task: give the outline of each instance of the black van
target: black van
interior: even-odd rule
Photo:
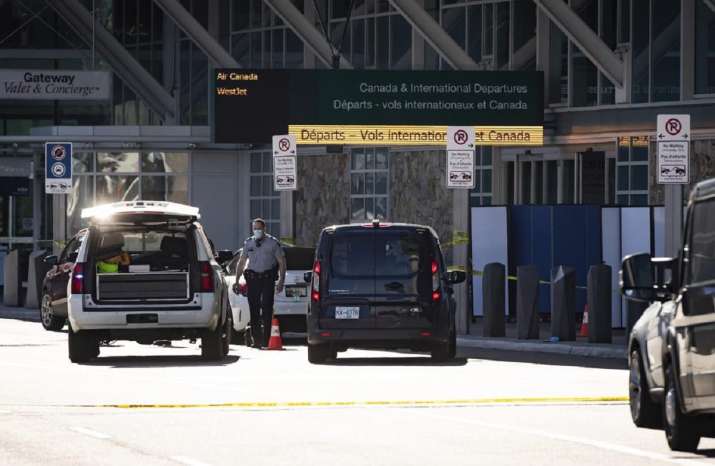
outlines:
[[[327,227],[321,232],[312,273],[308,274],[311,282],[309,311],[307,318],[308,357],[310,362],[319,363],[335,358],[338,351],[343,351],[349,347],[372,348],[407,348],[419,351],[430,351],[433,359],[444,361],[454,357],[456,349],[455,314],[456,306],[451,285],[463,282],[467,276],[461,271],[447,272],[437,235],[432,228],[418,225],[381,223],[376,220],[371,223]]]

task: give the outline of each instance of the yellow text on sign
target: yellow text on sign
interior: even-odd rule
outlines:
[[[289,125],[289,134],[294,135],[298,144],[341,145],[416,145],[445,146],[447,126],[404,126],[382,125]],[[543,126],[475,126],[475,144],[486,146],[543,146]]]

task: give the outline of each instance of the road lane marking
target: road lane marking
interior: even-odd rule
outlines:
[[[697,461],[697,457],[691,458],[674,458],[668,455],[659,453],[642,450],[618,444],[581,437],[541,431],[533,429],[523,428],[500,424],[479,421],[472,419],[466,419],[421,412],[414,414],[424,417],[446,421],[452,423],[458,422],[459,423],[468,424],[491,429],[497,429],[515,433],[537,436],[554,440],[579,444],[607,451],[645,458],[650,460],[659,461],[682,465],[699,466],[712,466],[712,463]]]
[[[181,409],[204,408],[277,408],[281,409],[292,408],[333,407],[392,407],[451,406],[502,405],[566,404],[622,404],[628,401],[628,396],[601,396],[599,397],[514,397],[467,399],[423,400],[379,400],[357,401],[307,401],[285,402],[237,402],[215,403],[161,403],[155,404],[137,403],[104,404],[82,405],[67,405],[64,407],[77,408],[105,408],[128,409]]]
[[[181,464],[188,466],[209,466],[208,464],[185,456],[172,456],[170,459]]]
[[[70,430],[85,435],[98,439],[105,440],[112,438],[109,435],[99,432],[82,427],[71,427]]]

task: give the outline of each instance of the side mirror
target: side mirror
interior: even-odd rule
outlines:
[[[216,254],[216,259],[219,264],[224,265],[233,259],[234,255],[233,256],[233,251],[229,250],[219,250]]]
[[[447,279],[448,283],[454,285],[459,284],[465,282],[467,277],[466,272],[459,270],[455,270],[447,272]]]
[[[654,275],[654,284],[656,291],[656,298],[665,300],[670,299],[672,295],[678,291],[680,282],[679,275],[679,261],[675,258],[652,258],[651,263]]]
[[[50,266],[54,266],[58,264],[59,260],[58,261],[58,256],[54,255],[48,255],[43,259],[44,263],[45,263]]]
[[[654,300],[655,296],[653,271],[650,254],[643,253],[626,256],[623,260],[620,274],[620,285],[621,293],[626,299],[643,302],[649,302]]]
[[[312,274],[314,273],[311,271],[307,271],[309,272],[305,272],[303,276],[305,282],[307,283],[311,283],[312,279]]]

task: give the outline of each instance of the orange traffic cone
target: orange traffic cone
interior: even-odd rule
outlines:
[[[267,350],[283,350],[282,340],[279,327],[279,323],[278,319],[274,317],[272,321],[271,333]]]
[[[588,324],[589,324],[588,309],[588,304],[586,304],[584,308],[583,318],[582,321],[580,329],[579,336],[584,337],[588,337],[589,333]]]

